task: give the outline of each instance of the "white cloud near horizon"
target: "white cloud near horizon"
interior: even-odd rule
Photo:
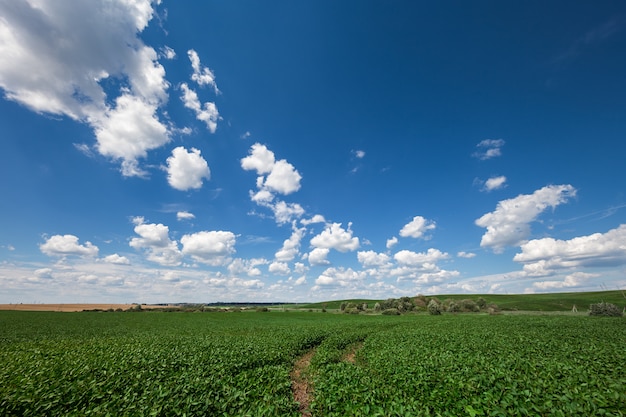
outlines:
[[[541,213],[548,208],[554,208],[576,195],[576,189],[570,185],[550,185],[537,190],[532,194],[522,195],[509,199],[500,201],[493,212],[487,213],[475,221],[476,225],[487,229],[481,240],[480,247],[489,247],[496,253],[501,253],[506,246],[517,246],[530,236],[530,223],[534,222]]]
[[[167,158],[167,163],[168,183],[174,188],[181,191],[185,191],[191,189],[198,189],[202,187],[204,179],[210,180],[210,170],[207,162],[201,155],[201,151],[195,148],[191,148],[191,152],[188,152],[183,146],[173,149],[172,156]]]
[[[182,254],[179,250],[177,241],[169,239],[169,227],[162,224],[147,224],[142,217],[137,217],[132,220],[135,225],[134,232],[141,237],[133,237],[128,244],[133,248],[145,251],[147,255],[147,259],[164,266],[177,266],[181,264]]]
[[[605,233],[597,233],[573,238],[569,240],[559,240],[552,238],[544,238],[531,240],[521,245],[521,252],[516,254],[512,260],[524,264],[524,271],[530,276],[536,276],[549,275],[560,269],[618,266],[626,264],[626,223],[622,225]]]
[[[137,35],[143,31],[153,16],[152,2],[147,0],[127,1],[104,1],[76,2],[68,0],[46,2],[30,1],[0,2],[0,55],[12,58],[0,60],[0,87],[5,91],[5,98],[15,101],[36,112],[64,116],[88,125],[93,129],[97,142],[96,149],[104,156],[120,162],[123,176],[147,176],[146,172],[139,167],[138,159],[146,157],[147,152],[162,146],[170,141],[168,128],[159,119],[158,110],[168,99],[167,91],[169,84],[165,77],[165,71],[158,61],[158,53],[152,48],[145,45]],[[122,81],[120,91],[106,92],[101,82],[110,78]]]

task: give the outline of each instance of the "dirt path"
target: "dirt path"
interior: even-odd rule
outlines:
[[[351,347],[347,352],[343,355],[341,360],[348,363],[355,364],[356,360],[356,353],[362,348],[363,344],[363,342],[359,342]]]
[[[294,368],[291,373],[292,385],[292,390],[294,399],[299,405],[299,410],[303,417],[310,417],[312,413],[308,410],[312,397],[312,388],[306,374],[310,365],[311,359],[315,353],[315,349],[309,351],[298,359],[295,364]]]

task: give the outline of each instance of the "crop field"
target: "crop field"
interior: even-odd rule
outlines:
[[[70,313],[0,311],[0,414],[4,416],[403,416],[623,416],[626,412],[626,320],[622,318],[602,318],[568,315],[502,315],[466,314],[434,316],[423,314],[398,316],[309,313],[305,312],[176,313],[156,312]]]

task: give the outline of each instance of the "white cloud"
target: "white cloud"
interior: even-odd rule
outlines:
[[[286,239],[283,243],[282,247],[275,253],[275,257],[277,261],[284,262],[288,262],[293,260],[297,256],[299,252],[300,244],[302,238],[306,230],[305,228],[294,228],[294,229],[289,239]]]
[[[323,265],[329,264],[327,257],[331,249],[325,248],[314,248],[308,255],[308,260],[310,264],[314,266]]]
[[[286,275],[290,273],[291,272],[289,267],[287,263],[281,262],[273,262],[269,265],[268,270],[269,272],[281,275]]]
[[[427,237],[423,235],[430,230],[434,230],[436,226],[435,222],[428,220],[421,216],[415,216],[412,221],[407,224],[401,229],[399,233],[401,237],[405,237],[422,238],[427,239]]]
[[[603,234],[599,233],[578,237],[568,240],[559,240],[551,238],[546,238],[531,240],[521,245],[521,252],[516,254],[513,260],[524,264],[524,271],[533,276],[548,275],[559,269],[609,266],[626,265],[626,225],[624,224]]]
[[[457,253],[457,257],[469,259],[473,258],[477,255],[474,253],[462,251],[460,251]]]
[[[357,258],[360,263],[365,267],[379,266],[383,266],[389,264],[390,260],[389,254],[382,253],[378,253],[372,250],[367,251],[359,251],[357,254]]]
[[[228,257],[235,252],[235,247],[236,239],[234,233],[227,231],[202,231],[193,234],[185,235],[180,240],[183,247],[181,252],[185,255],[189,255],[196,261],[215,266],[223,265],[229,261]]]
[[[113,264],[122,265],[129,265],[130,261],[125,256],[121,256],[118,254],[114,254],[104,257],[103,260],[104,262]]]
[[[365,154],[366,154],[365,151],[361,150],[355,150],[354,153],[356,157],[360,159],[364,158]]]
[[[348,229],[346,230],[341,227],[341,223],[333,223],[326,226],[326,227],[322,232],[311,239],[310,244],[316,248],[323,248],[334,249],[341,252],[355,251],[360,246],[358,237],[352,237],[351,223],[348,224]]]
[[[136,249],[142,249],[146,251],[148,260],[167,266],[175,266],[180,265],[182,257],[177,242],[169,238],[169,228],[162,224],[145,224],[143,217],[137,217],[132,220],[135,225],[134,231],[141,237],[132,238],[128,245]]]
[[[548,281],[540,281],[533,283],[533,287],[543,290],[568,288],[581,286],[587,282],[590,278],[596,278],[600,276],[599,274],[595,274],[580,272],[575,272],[575,273],[568,275],[561,281],[554,280]]]
[[[285,160],[279,160],[274,164],[270,173],[267,177],[263,185],[272,191],[287,195],[300,190],[300,181],[302,177],[292,164],[289,163]]]
[[[98,247],[87,241],[84,245],[79,244],[79,238],[73,235],[54,235],[47,239],[46,242],[40,245],[41,252],[49,256],[66,256],[71,255],[85,257],[93,257],[97,256],[99,251]]]
[[[286,203],[283,201],[279,201],[273,205],[269,205],[272,209],[274,213],[275,219],[278,224],[284,224],[292,222],[293,220],[302,216],[306,212],[299,204],[295,203]]]
[[[503,139],[485,139],[476,145],[478,149],[473,155],[475,157],[481,160],[485,160],[500,156],[501,156],[501,148],[504,146],[505,142]]]
[[[506,187],[506,183],[507,179],[505,176],[499,176],[497,177],[493,177],[486,180],[482,189],[482,190],[486,192],[490,192],[496,190]]]
[[[192,50],[188,50],[188,56],[191,62],[193,73],[191,79],[201,86],[207,85],[211,86],[214,90],[216,94],[220,93],[215,81],[215,76],[213,72],[208,68],[201,65],[199,57],[195,50],[191,49]]]
[[[203,179],[210,179],[210,170],[206,161],[201,155],[201,151],[193,147],[189,153],[185,148],[181,146],[174,149],[171,156],[167,158],[168,183],[174,188],[183,191],[191,189],[189,188],[197,189],[201,188],[203,183]]]
[[[387,239],[386,244],[386,248],[389,249],[390,249],[395,246],[398,242],[398,238],[394,236],[393,238]]]
[[[183,93],[181,97],[185,107],[192,110],[196,115],[197,120],[204,122],[211,133],[215,133],[217,128],[217,123],[220,119],[219,112],[214,102],[206,102],[202,106],[196,92],[188,87],[187,83],[182,83],[180,87]]]
[[[182,220],[191,220],[195,218],[195,215],[192,213],[185,211],[181,211],[177,212],[177,220],[181,221]]]
[[[353,286],[364,279],[364,274],[356,271],[350,268],[342,268],[329,267],[315,281],[316,285],[328,286],[329,285],[337,285],[342,287]]]
[[[530,235],[530,224],[547,208],[554,208],[560,204],[564,203],[570,198],[576,196],[576,189],[570,185],[551,185],[542,188],[529,195],[520,195],[514,198],[501,201],[497,204],[496,210],[486,214],[475,221],[476,225],[487,229],[481,240],[481,247],[491,247],[497,253],[503,252],[505,246],[512,246],[520,244]]]
[[[325,217],[319,214],[317,214],[312,217],[313,218],[307,219],[302,219],[300,222],[304,225],[306,226],[307,225],[319,223],[324,223],[326,222]]]
[[[147,157],[147,151],[161,147],[170,141],[168,130],[156,117],[157,106],[148,102],[141,98],[130,94],[123,94],[116,99],[116,106],[102,114],[99,120],[92,122],[97,138],[97,148],[100,154],[122,161],[122,175],[127,176],[143,176],[147,174],[139,168],[137,159]]]
[[[228,266],[228,270],[232,277],[233,276],[246,275],[251,277],[258,276],[262,275],[262,271],[257,267],[268,263],[267,259],[259,258],[255,258],[247,260],[239,258],[232,261]]]
[[[394,255],[394,259],[401,265],[424,267],[428,269],[431,269],[430,265],[434,264],[441,260],[449,258],[449,255],[437,249],[429,248],[425,254],[424,252],[418,253],[407,250],[403,250],[398,252]]]
[[[258,175],[266,174],[271,172],[275,162],[275,157],[273,152],[269,150],[266,146],[259,143],[256,143],[251,146],[248,156],[241,159],[241,167],[245,170],[256,170]]]
[[[0,61],[0,85],[5,91],[5,98],[18,102],[36,112],[67,116],[92,127],[97,137],[99,153],[122,162],[122,172],[124,176],[146,175],[138,166],[137,158],[146,157],[146,152],[161,146],[169,141],[168,130],[158,117],[157,110],[166,100],[169,84],[165,78],[165,69],[157,62],[158,56],[154,49],[143,44],[136,34],[143,30],[153,16],[152,1],[94,1],[77,3],[69,0],[60,0],[53,2],[2,2],[0,6],[0,56],[11,57]],[[121,91],[104,92],[102,80],[115,79],[122,83]]]

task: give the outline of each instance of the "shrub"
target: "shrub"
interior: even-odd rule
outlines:
[[[442,312],[442,308],[441,304],[434,299],[431,299],[428,304],[427,308],[429,313],[432,315],[440,315]]]
[[[460,307],[459,306],[456,302],[453,301],[449,303],[447,307],[447,311],[450,312],[455,313],[460,311]]]
[[[623,316],[623,312],[621,311],[619,307],[612,303],[600,302],[602,303],[591,304],[590,306],[589,315],[594,316],[600,316],[619,317]]]
[[[483,297],[479,297],[476,302],[476,303],[481,310],[486,308],[487,307],[487,303],[485,299]]]
[[[377,302],[374,306],[374,310],[377,312],[380,312],[381,311],[381,307],[380,303]]]
[[[269,312],[269,309],[266,307],[257,307],[256,310],[258,312]]]
[[[462,311],[467,312],[478,312],[480,309],[476,302],[470,299],[464,299],[460,301],[460,306]]]
[[[383,315],[399,315],[401,314],[400,311],[397,310],[399,309],[393,308],[389,309],[386,309],[383,311],[382,312]]]
[[[347,303],[346,302],[342,302],[340,306],[340,311],[343,311],[341,312],[345,311],[346,307],[347,307]]]

